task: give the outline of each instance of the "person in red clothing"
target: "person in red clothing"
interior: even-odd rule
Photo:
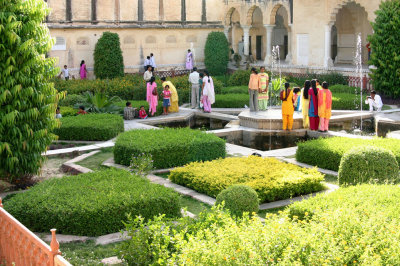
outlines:
[[[148,116],[145,110],[145,107],[144,106],[140,106],[139,114],[139,118],[142,119],[147,119]]]
[[[77,115],[84,115],[88,113],[85,111],[85,107],[83,106],[79,106],[79,112],[78,110]]]
[[[368,51],[368,62],[370,60],[371,52],[371,45],[369,41],[366,46],[366,47]]]

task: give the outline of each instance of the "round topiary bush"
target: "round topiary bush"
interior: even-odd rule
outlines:
[[[349,151],[342,157],[339,168],[339,185],[353,185],[372,182],[375,183],[394,183],[398,181],[399,175],[399,167],[395,157],[391,151],[372,146],[360,146],[362,147],[357,147]]]
[[[258,196],[255,190],[248,186],[244,185],[233,185],[220,192],[216,199],[215,205],[219,205],[223,202],[225,203],[224,208],[228,209],[232,215],[240,217],[242,216],[244,212],[252,213],[254,212],[258,212],[259,208],[259,201]]]

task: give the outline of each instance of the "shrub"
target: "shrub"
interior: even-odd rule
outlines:
[[[17,219],[31,230],[35,232],[47,232],[52,228],[57,228],[58,233],[91,236],[97,236],[117,232],[123,228],[123,221],[129,213],[133,216],[139,215],[146,219],[161,214],[171,218],[180,216],[180,210],[179,195],[171,190],[162,186],[153,184],[146,180],[122,170],[111,169],[103,171],[60,178],[55,178],[41,182],[25,193],[16,195],[4,203],[4,208]]]
[[[77,115],[79,116],[61,118],[61,127],[55,130],[54,133],[59,136],[59,140],[71,140],[94,141],[103,141],[111,139],[119,134],[119,133],[124,131],[124,123],[122,117],[118,115],[108,114],[88,114],[84,115]]]
[[[225,94],[244,94],[248,95],[248,86],[230,86],[232,87],[227,87],[223,88],[222,92],[220,93]]]
[[[346,85],[336,84],[338,85],[329,86],[329,88],[333,94],[338,93],[344,93],[351,94],[355,95],[356,93],[359,94],[360,94],[360,88],[352,87]]]
[[[341,93],[333,93],[332,102],[332,109],[335,110],[360,110],[361,101],[360,94],[356,95],[357,94]],[[365,100],[364,98],[363,105],[363,110],[369,110],[369,105],[365,104]]]
[[[385,93],[387,95],[393,97],[398,97],[400,94],[400,61],[398,55],[398,47],[400,47],[400,34],[399,30],[400,26],[400,8],[399,10],[400,0],[389,0],[380,2],[380,7],[378,11],[376,11],[376,18],[372,25],[374,34],[368,37],[372,50],[370,63],[376,67],[372,69],[371,68],[374,88]]]
[[[200,131],[187,128],[174,129],[169,128],[158,130],[133,130],[122,134],[117,138],[114,149],[114,159],[116,163],[129,166],[132,156],[137,156],[140,154],[151,154],[154,162],[154,168],[159,169],[181,166],[194,161],[206,161],[215,159],[220,157],[224,158],[226,153],[225,148],[225,141],[212,134],[208,134]]]
[[[20,178],[24,178],[28,175],[38,173],[44,160],[41,155],[56,137],[50,132],[59,125],[55,117],[56,104],[61,95],[57,93],[50,81],[53,76],[57,75],[58,70],[55,66],[56,59],[44,57],[50,50],[53,44],[48,28],[43,22],[49,13],[46,3],[40,0],[33,0],[29,1],[17,0],[6,1],[2,0],[0,4],[0,44],[0,74],[1,78],[0,85],[0,176],[11,181]]]
[[[59,106],[73,106],[77,104],[82,104],[86,103],[86,99],[83,95],[77,94],[67,94],[65,98],[59,101]]]
[[[237,70],[229,77],[228,84],[230,86],[248,86],[251,73],[251,71],[249,70]]]
[[[77,114],[78,110],[73,108],[73,107],[66,106],[62,106],[61,108],[60,106],[60,110],[62,117],[75,116]]]
[[[120,47],[120,40],[118,34],[109,32],[104,32],[100,38],[96,43],[93,56],[94,56],[94,72],[97,78],[102,79],[112,79],[116,77],[124,77],[124,65],[123,60],[122,51]]]
[[[338,179],[340,185],[353,185],[372,182],[377,183],[397,183],[399,176],[399,166],[392,152],[378,147],[370,146],[361,146],[353,149],[344,154],[340,162]]]
[[[353,148],[361,146],[370,145],[383,148],[392,151],[395,156],[398,163],[400,162],[400,140],[394,139],[384,139],[380,138],[368,139],[359,139],[339,137],[332,138],[321,138],[298,143],[298,148],[296,154],[296,160],[305,163],[327,169],[338,171],[341,159],[345,153]]]
[[[224,203],[224,208],[228,209],[232,215],[242,217],[245,212],[250,214],[258,212],[259,208],[259,201],[258,196],[255,190],[248,186],[242,185],[232,185],[219,193],[216,199],[215,205],[218,205]]]
[[[290,74],[286,77],[287,81],[291,83],[295,83],[302,87],[303,87],[304,84],[306,80],[319,79],[321,83],[324,81],[328,82],[331,86],[339,84],[342,85],[347,85],[348,83],[348,79],[343,74],[336,72],[330,72],[328,73],[320,74],[312,73],[308,73],[300,77],[294,77],[294,76]]]
[[[212,107],[217,108],[243,108],[246,106],[244,105],[249,105],[249,95],[247,94],[219,94],[215,95],[215,102],[212,106]]]
[[[127,229],[143,236],[127,242],[122,253],[135,258],[138,250],[148,250],[148,258],[156,258],[170,265],[318,265],[395,265],[400,259],[400,233],[398,229],[400,225],[398,203],[400,199],[400,190],[399,186],[380,185],[363,185],[341,189],[329,194],[320,194],[313,198],[290,205],[289,210],[278,215],[269,213],[263,223],[257,218],[244,217],[236,220],[219,209],[214,208],[211,212],[200,213],[198,219],[190,221],[186,218],[180,218],[175,225],[163,219],[154,219],[147,230],[145,222],[131,227],[129,222]],[[136,245],[128,246],[133,241]],[[145,249],[150,244],[152,249]],[[149,251],[154,251],[152,256]]]
[[[172,170],[168,178],[173,182],[191,188],[201,193],[204,193],[212,197],[216,197],[221,191],[232,185],[239,184],[247,185],[256,191],[261,202],[270,202],[323,190],[323,186],[320,182],[325,178],[315,169],[306,169],[290,164],[284,163],[272,158],[262,158],[251,156],[247,158],[232,158],[220,159],[209,162],[197,162],[191,163],[183,167]]]
[[[206,67],[212,75],[222,75],[226,73],[229,60],[229,45],[226,37],[223,32],[212,32],[208,34],[206,42],[204,51],[205,57],[204,62]]]

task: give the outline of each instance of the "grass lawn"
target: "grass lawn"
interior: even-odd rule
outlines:
[[[98,153],[77,163],[79,165],[87,168],[93,170],[97,170],[103,167],[101,164],[108,159],[112,158],[113,156],[112,148],[104,148]]]
[[[117,243],[105,245],[95,245],[95,241],[91,240],[84,243],[76,243],[60,244],[60,248],[63,257],[73,265],[103,265],[101,262],[102,259],[110,257],[117,256],[119,247],[123,243]],[[121,265],[127,265],[125,264],[118,264]]]
[[[183,196],[181,197],[182,207],[187,209],[187,211],[188,211],[196,215],[197,215],[203,211],[212,209],[211,208],[211,206],[207,204],[201,202],[188,196]]]
[[[338,178],[337,176],[325,174],[325,182],[336,185],[338,185]]]

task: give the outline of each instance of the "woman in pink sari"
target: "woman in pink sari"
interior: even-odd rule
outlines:
[[[204,112],[211,113],[211,106],[214,102],[215,104],[215,96],[213,80],[208,71],[204,71],[204,75],[202,89],[203,94],[202,96],[202,100],[204,111]]]
[[[82,79],[86,79],[87,77],[87,72],[86,65],[84,60],[82,60],[80,66],[80,78]]]
[[[151,77],[150,81],[147,84],[147,93],[146,100],[149,104],[149,112],[153,117],[157,110],[158,100],[158,98],[157,85],[154,77]]]
[[[189,48],[186,58],[186,69],[191,70],[193,69],[193,55],[190,49]]]

